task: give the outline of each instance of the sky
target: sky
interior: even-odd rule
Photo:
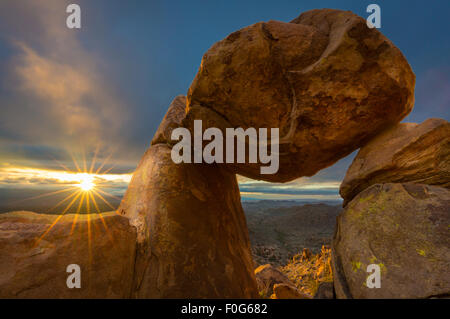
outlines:
[[[307,10],[319,8],[331,8],[348,10],[367,18],[366,8],[371,2],[381,6],[382,32],[402,51],[416,74],[416,106],[405,122],[421,122],[430,117],[450,119],[450,48],[448,18],[450,11],[450,1],[333,1],[329,0],[263,1],[208,1],[70,0],[0,0],[0,203],[13,205],[20,199],[80,183],[83,177],[75,173],[78,168],[95,173],[94,180],[120,199],[134,170],[149,144],[172,99],[177,95],[186,93],[199,67],[202,55],[215,43],[234,31],[260,21],[277,20],[288,22]],[[339,185],[356,152],[310,178],[302,178],[287,184],[272,184],[240,178],[242,199],[260,199],[339,200],[338,191]],[[66,8],[69,3],[77,3],[81,6],[82,28],[78,30],[66,28]]]

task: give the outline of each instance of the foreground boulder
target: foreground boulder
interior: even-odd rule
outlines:
[[[269,264],[265,264],[267,265],[262,265],[255,269],[255,275],[258,289],[260,296],[265,297],[270,297],[273,292],[273,288],[275,284],[285,284],[293,286],[293,284],[288,278],[288,277],[279,270]]]
[[[323,9],[305,12],[290,23],[275,21],[257,23],[230,34],[227,38],[213,45],[203,57],[200,68],[188,92],[187,101],[187,118],[211,121],[212,116],[221,117],[218,123],[205,124],[204,128],[214,126],[219,128],[223,126],[249,128],[280,128],[280,170],[274,175],[260,175],[260,164],[228,164],[228,169],[251,178],[277,182],[286,182],[302,176],[311,176],[355,150],[388,126],[400,122],[413,108],[415,77],[408,63],[400,51],[376,29],[368,29],[365,19],[347,11]]]
[[[420,298],[443,297],[450,295],[450,278],[448,274],[450,267],[450,234],[448,230],[450,223],[450,190],[440,187],[409,183],[375,184],[357,195],[346,207],[337,220],[337,227],[333,242],[333,267],[335,291],[337,298]],[[366,281],[368,276],[367,267],[370,263],[378,265],[381,271],[381,288],[367,288]]]
[[[273,290],[274,294],[273,299],[311,299],[313,298],[309,295],[303,293],[294,286],[293,285],[285,284],[275,284],[273,288]]]
[[[373,184],[390,182],[401,183],[410,182],[435,185],[450,188],[450,123],[442,119],[429,119],[420,124],[410,123],[399,124],[384,132],[362,147],[348,170],[340,188],[340,193],[344,200],[344,206],[360,192]]]
[[[314,299],[333,299],[335,298],[334,293],[334,289],[333,282],[323,282],[319,284],[316,294],[314,295]]]
[[[133,176],[119,209],[120,214],[126,216],[137,229],[137,239],[138,243],[134,283],[134,297],[141,298],[252,298],[258,296],[252,265],[250,246],[245,217],[241,205],[236,176],[214,165],[190,164],[174,164],[170,156],[171,150],[167,144],[155,144],[146,152]]]
[[[73,225],[74,215],[66,215],[60,218],[58,216],[28,212],[0,213],[0,298],[129,298],[131,294],[134,265],[136,236],[135,229],[129,225],[128,219],[112,213],[103,214],[103,221],[98,214],[80,215]],[[81,288],[69,289],[66,283],[70,273],[66,272],[67,266],[73,264],[80,265],[81,275]],[[50,227],[58,217],[58,222],[52,227]]]

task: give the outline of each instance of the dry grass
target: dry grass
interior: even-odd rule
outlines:
[[[280,267],[280,269],[297,287],[300,291],[314,296],[320,283],[325,282],[332,282],[333,280],[331,261],[331,249],[326,246],[322,246],[322,251],[315,255],[311,253],[308,249],[304,249],[302,253],[295,255],[289,263],[284,266]]]

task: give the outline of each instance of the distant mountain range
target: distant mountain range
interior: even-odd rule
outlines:
[[[335,219],[341,209],[341,203],[335,202],[317,203],[313,201],[275,200],[243,200],[242,205],[246,215],[254,260],[257,265],[269,263],[277,266],[286,264],[291,257],[305,248],[309,248],[314,252],[318,252],[323,244],[330,244],[335,225]],[[12,190],[0,193],[0,213],[22,210],[27,210],[42,213],[58,214],[65,205],[62,205],[55,209],[51,209],[55,202],[62,200],[68,194],[58,194],[47,197],[12,202],[7,200],[9,196],[22,199],[41,195],[45,192],[16,190]],[[101,211],[108,211],[112,209],[99,200],[98,204]],[[108,198],[109,202],[116,207],[121,203],[118,199]],[[67,213],[74,213],[78,205],[74,205]]]
[[[243,202],[243,206],[246,216],[248,225],[251,244],[255,263],[259,265],[269,263],[273,265],[285,265],[291,257],[305,248],[308,248],[314,252],[318,253],[323,245],[330,245],[333,234],[337,216],[341,210],[341,205],[317,204],[304,204],[293,201],[277,201],[264,200],[260,201]]]

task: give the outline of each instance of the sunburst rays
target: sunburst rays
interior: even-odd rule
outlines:
[[[79,182],[68,188],[47,193],[27,199],[28,200],[48,197],[59,194],[71,192],[48,210],[53,211],[58,208],[62,211],[57,215],[53,221],[35,242],[34,248],[39,244],[61,220],[63,216],[67,214],[71,208],[75,207],[74,215],[71,226],[70,235],[73,235],[76,230],[80,216],[85,212],[87,226],[89,254],[89,263],[92,263],[92,237],[93,229],[91,225],[92,221],[92,215],[98,216],[110,240],[113,241],[113,236],[108,232],[108,227],[99,205],[99,199],[107,206],[117,213],[116,209],[107,198],[120,199],[102,188],[102,181],[96,177],[106,174],[111,171],[114,166],[105,169],[105,165],[111,159],[111,154],[96,167],[96,163],[98,159],[98,146],[88,166],[85,153],[83,151],[81,166],[71,152],[70,155],[77,172],[69,172],[78,175]],[[67,171],[67,167],[57,161],[58,165],[62,167]]]

